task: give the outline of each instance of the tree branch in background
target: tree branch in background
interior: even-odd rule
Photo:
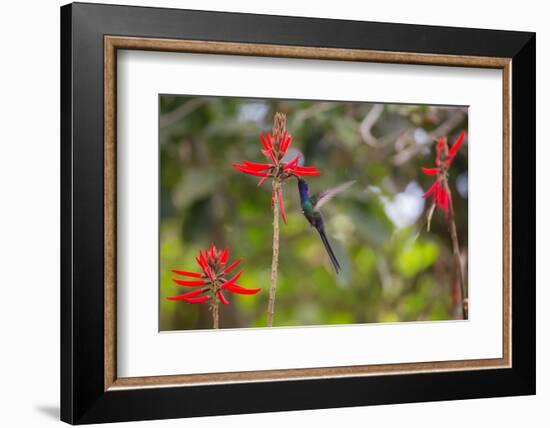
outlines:
[[[463,121],[466,114],[461,111],[457,111],[448,118],[448,119],[435,129],[427,134],[428,140],[433,140],[437,138],[441,135],[447,135]],[[423,150],[425,146],[418,144],[412,138],[414,133],[410,132],[408,135],[411,140],[411,144],[396,154],[392,160],[394,165],[398,166],[406,164]]]
[[[169,126],[179,121],[192,112],[203,105],[206,104],[207,100],[201,97],[196,97],[186,102],[170,112],[164,114],[160,116],[160,128],[164,128]]]
[[[363,120],[360,124],[359,129],[361,136],[364,142],[374,147],[378,147],[378,140],[372,135],[371,130],[372,128],[381,116],[384,110],[384,106],[381,104],[374,104],[373,106],[366,115]]]

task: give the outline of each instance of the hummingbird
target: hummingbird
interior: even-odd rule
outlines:
[[[302,212],[312,227],[315,227],[319,234],[337,274],[342,270],[329,242],[325,232],[323,218],[320,211],[321,207],[339,193],[350,187],[356,180],[346,182],[334,187],[310,196],[307,182],[302,177],[298,177],[298,187]]]

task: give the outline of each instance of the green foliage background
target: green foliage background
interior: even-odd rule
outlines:
[[[446,320],[461,316],[451,297],[455,283],[452,273],[453,262],[450,241],[443,214],[436,210],[429,233],[425,226],[429,204],[420,197],[434,179],[421,174],[420,167],[434,165],[434,138],[446,134],[452,144],[462,129],[467,131],[467,108],[412,105],[253,99],[162,95],[160,99],[160,330],[211,328],[211,318],[207,305],[193,305],[178,301],[169,301],[165,298],[191,290],[172,283],[171,269],[199,270],[194,257],[212,243],[219,247],[229,246],[230,261],[241,258],[244,272],[239,284],[246,287],[261,287],[262,291],[255,296],[227,295],[230,305],[220,307],[220,328],[265,327],[272,251],[272,213],[270,205],[270,181],[257,189],[257,178],[236,171],[230,164],[244,160],[264,162],[258,135],[262,131],[271,131],[274,112],[287,113],[287,129],[293,136],[292,148],[300,150],[307,165],[317,166],[322,175],[308,179],[312,193],[349,180],[358,180],[353,186],[323,207],[327,233],[343,269],[339,276],[335,274],[319,238],[301,214],[296,183],[294,179],[285,184],[284,195],[288,224],[281,226],[281,249],[274,326],[287,326],[432,320]],[[467,259],[467,144],[463,144],[452,167],[450,181],[463,259]]]

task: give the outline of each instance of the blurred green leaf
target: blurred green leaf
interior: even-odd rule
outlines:
[[[417,241],[404,246],[398,254],[395,260],[395,266],[397,271],[405,277],[412,277],[431,266],[437,258],[438,254],[438,249],[437,245],[429,241]]]

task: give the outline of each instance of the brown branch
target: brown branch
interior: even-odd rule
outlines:
[[[463,277],[460,250],[456,226],[455,220],[454,209],[452,202],[449,204],[448,225],[449,231],[452,243],[453,253],[455,268],[455,274],[459,281],[461,295],[459,301],[461,302],[463,319],[468,319],[468,291]],[[447,181],[445,180],[444,185],[447,192],[450,196],[450,190]]]

